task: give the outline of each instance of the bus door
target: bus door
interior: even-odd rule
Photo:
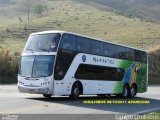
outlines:
[[[64,92],[64,84],[63,80],[59,80],[61,81],[54,81],[54,93],[57,95],[62,95]]]

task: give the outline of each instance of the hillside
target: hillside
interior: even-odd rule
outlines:
[[[160,24],[151,22],[147,22],[144,20],[134,17],[129,18],[110,10],[103,9],[96,4],[96,6],[89,3],[89,4],[78,2],[74,0],[63,0],[59,1],[55,0],[34,0],[42,4],[46,4],[48,8],[44,13],[40,15],[36,15],[30,10],[30,18],[28,22],[27,17],[27,12],[20,10],[19,5],[20,3],[15,0],[5,0],[7,1],[0,0],[0,51],[1,55],[0,60],[0,84],[2,79],[6,83],[7,79],[9,83],[12,77],[12,79],[16,80],[18,68],[18,63],[20,55],[29,34],[35,32],[49,30],[62,30],[74,32],[106,40],[146,50],[153,51],[148,53],[150,54],[149,58],[149,77],[151,81],[155,80],[158,84],[159,74],[159,63],[160,65],[159,56],[159,49],[155,49],[151,50],[150,49],[160,45]],[[9,75],[11,78],[8,78]],[[18,1],[24,1],[20,0]]]
[[[137,18],[152,22],[160,23],[160,0],[78,0],[76,1],[82,2],[86,4],[94,5],[96,7],[100,8],[104,10],[114,11],[115,13],[129,17],[137,17]]]
[[[13,19],[7,19],[6,21],[2,21],[6,24],[1,25],[0,30],[0,47],[6,47],[11,49],[15,51],[21,51],[27,38],[30,33],[39,31],[48,30],[53,30],[55,29],[75,32],[107,40],[114,42],[123,44],[143,49],[147,49],[153,47],[158,44],[160,44],[160,25],[155,23],[146,22],[140,19],[136,18],[129,18],[113,13],[109,11],[105,11],[91,6],[73,1],[53,1],[49,0],[51,1],[46,1],[46,4],[49,5],[48,12],[47,14],[45,13],[39,17],[32,15],[30,21],[27,21],[23,13],[16,13],[16,17],[13,17]],[[23,23],[19,21],[18,17],[21,17],[23,19]],[[11,7],[13,11],[13,6]],[[7,22],[10,20],[12,22]]]

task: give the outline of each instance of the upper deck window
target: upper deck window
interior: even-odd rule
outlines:
[[[98,41],[92,40],[91,41],[91,52],[92,54],[103,55],[103,43]]]
[[[71,51],[75,51],[75,44],[76,40],[75,42],[75,36],[73,35],[67,34],[63,34],[62,37],[60,47],[62,49]]]
[[[61,35],[58,33],[51,33],[47,34],[42,34],[30,35],[25,48],[24,51],[24,52],[28,51],[41,52],[56,52],[57,50],[57,48],[60,38]]]
[[[108,43],[103,43],[103,47],[104,51],[103,49],[104,55],[104,56],[108,57],[112,57],[115,58],[116,56],[116,50],[115,45]]]
[[[86,53],[90,53],[90,39],[83,37],[77,36],[76,39],[76,48],[78,52]]]

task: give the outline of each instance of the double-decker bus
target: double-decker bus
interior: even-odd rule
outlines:
[[[138,93],[146,92],[147,88],[148,78],[148,66],[147,53],[144,51],[139,49],[133,48],[118,44],[81,35],[69,32],[59,31],[43,31],[45,32],[32,33],[29,37],[22,54],[21,59],[19,70],[18,79],[18,87],[19,91],[24,93],[41,94],[45,97],[58,96],[69,96],[73,99],[78,99],[79,95],[120,95],[124,97],[134,97]]]

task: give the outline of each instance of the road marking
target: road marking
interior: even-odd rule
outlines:
[[[160,110],[160,108],[153,108],[155,109],[151,109],[143,111],[141,111],[133,114],[135,114],[141,115],[153,112]]]

